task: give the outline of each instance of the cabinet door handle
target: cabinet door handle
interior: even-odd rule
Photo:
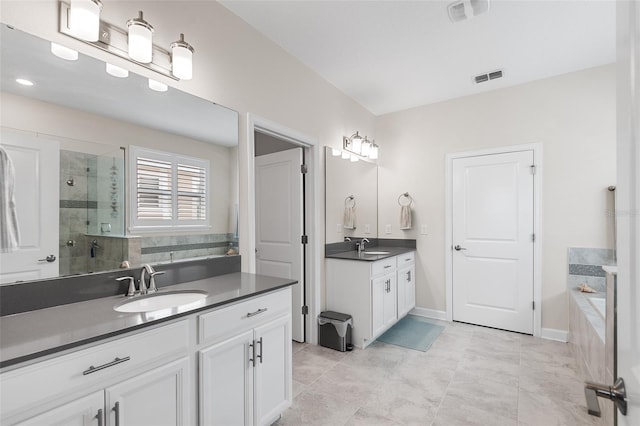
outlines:
[[[98,426],[103,426],[103,409],[99,409],[95,417],[93,418],[97,419],[98,422]]]
[[[249,346],[251,353],[249,360],[253,367],[255,367],[255,340],[250,343]]]
[[[407,281],[410,282],[411,280],[411,271],[407,271]]]
[[[385,265],[384,268],[385,269],[391,268],[392,265]]]
[[[267,308],[261,308],[254,312],[247,313],[246,316],[248,318],[252,317],[256,315],[258,315],[267,311],[269,309]]]
[[[259,358],[262,365],[263,361],[263,339],[261,336],[260,338],[257,342],[260,346],[259,356],[258,354],[255,358]]]
[[[120,358],[116,357],[114,360],[108,363],[101,365],[97,366],[99,367],[90,366],[87,370],[83,371],[83,375],[87,375],[110,367],[130,360],[130,356],[126,356],[128,357]]]
[[[120,418],[119,420],[120,415],[120,411],[119,402],[116,402],[112,410],[115,414],[115,426],[119,426]]]

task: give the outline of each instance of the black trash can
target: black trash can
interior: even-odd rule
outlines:
[[[318,319],[319,325],[319,345],[334,349],[341,352],[353,350],[352,339],[352,316],[347,314],[340,313],[332,311],[325,311],[320,314]]]

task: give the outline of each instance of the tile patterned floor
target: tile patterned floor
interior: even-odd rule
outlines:
[[[552,425],[599,425],[599,420],[586,414],[582,382],[569,345],[498,330],[458,323],[439,323],[446,328],[427,353],[375,342],[368,349],[344,353],[317,346],[293,343],[293,405],[275,425],[281,426],[298,425],[367,425],[493,425],[543,426]]]

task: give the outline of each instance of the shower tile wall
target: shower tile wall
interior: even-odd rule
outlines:
[[[114,238],[87,236],[87,234],[100,234],[100,226],[102,222],[111,224],[111,234],[123,235],[122,212],[118,211],[115,216],[111,216],[111,190],[121,188],[122,165],[118,164],[115,171],[118,175],[118,179],[111,179],[111,166],[116,164],[112,157],[104,157],[71,151],[61,150],[60,155],[59,254],[59,275],[83,273],[117,268],[126,256],[125,249],[129,243],[121,238]],[[91,255],[91,243],[94,239],[98,244],[93,257]],[[117,206],[122,206],[122,195],[116,195],[115,200]]]
[[[615,265],[615,255],[614,250],[609,249],[589,248],[568,248],[568,284],[570,289],[577,288],[580,284],[585,283],[598,292],[604,292],[606,288],[606,284],[605,273],[601,266],[608,265]]]

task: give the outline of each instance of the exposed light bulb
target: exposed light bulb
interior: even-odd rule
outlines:
[[[109,63],[106,63],[106,72],[111,75],[118,78],[127,78],[129,74],[129,71],[123,68],[114,65]]]
[[[56,56],[60,58],[65,60],[74,61],[78,59],[78,52],[65,46],[60,45],[53,42],[51,42],[51,52]]]
[[[77,37],[86,41],[95,42],[99,40],[100,26],[100,12],[102,8],[102,4],[100,0],[71,0],[70,4],[68,25],[71,32]]]

